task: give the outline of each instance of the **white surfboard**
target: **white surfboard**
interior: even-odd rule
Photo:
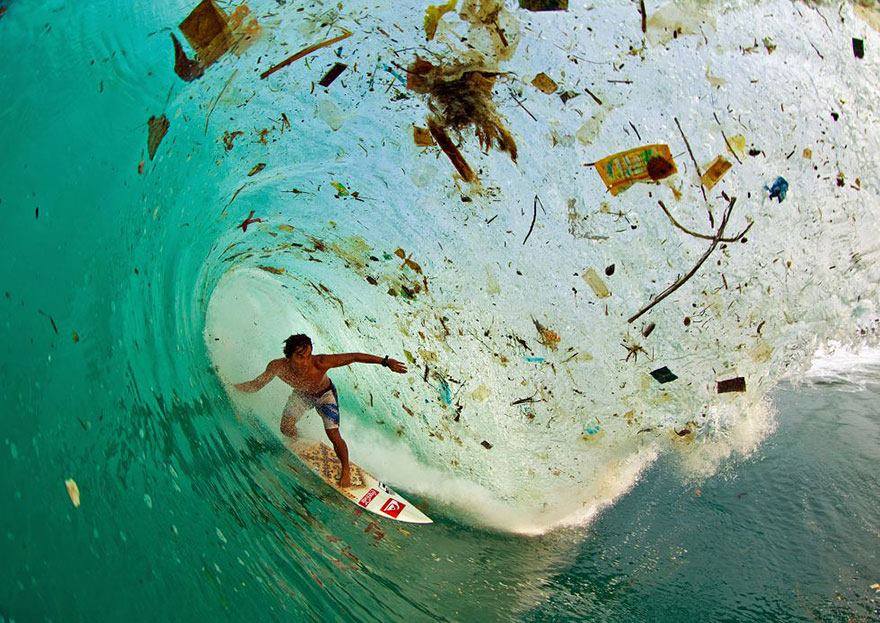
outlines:
[[[383,517],[402,522],[420,524],[434,523],[411,503],[354,463],[350,462],[350,471],[352,486],[344,489],[338,486],[337,481],[340,475],[340,464],[333,449],[324,443],[303,440],[289,443],[288,447],[317,475],[327,484],[359,507]]]

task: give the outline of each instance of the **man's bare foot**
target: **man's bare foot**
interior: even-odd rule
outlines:
[[[337,482],[340,488],[346,488],[351,487],[351,483],[350,472],[346,471],[340,478]]]

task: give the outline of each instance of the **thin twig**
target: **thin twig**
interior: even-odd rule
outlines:
[[[632,323],[675,291],[695,274],[712,253],[720,242],[736,201],[736,197],[732,197],[724,213],[718,229],[712,240],[712,243],[707,250],[688,273],[678,279],[665,290],[655,297],[654,300],[628,319],[627,323]]]
[[[343,34],[333,38],[322,41],[304,48],[286,59],[271,67],[267,70],[260,74],[260,78],[264,79],[275,72],[320,49],[326,47],[350,37],[354,33],[343,29]]]
[[[695,232],[686,228],[675,219],[661,199],[658,203],[673,225],[682,231],[694,237],[709,240],[714,240],[716,236]],[[755,222],[750,222],[746,228],[741,233],[734,237],[730,238],[720,238],[719,242],[737,242],[747,233],[754,223]]]
[[[537,205],[540,200],[536,194],[533,204],[533,216],[529,230],[526,236],[523,241],[523,245],[524,245],[533,231],[536,220],[537,212]],[[543,203],[542,208],[543,210]]]
[[[702,172],[696,160],[688,140],[682,129],[677,117],[674,120],[682,136],[689,154],[698,174],[700,189],[705,202],[706,202],[710,220],[710,225],[714,228],[714,218],[711,211],[708,206],[708,199],[702,183]]]
[[[597,104],[601,106],[602,105],[602,101],[591,91],[589,89],[585,88],[586,93],[591,96],[591,97]]]
[[[209,123],[209,119],[215,108],[217,104],[237,74],[239,70],[235,69],[213,102],[206,117],[205,130],[205,134],[207,134]]]
[[[512,90],[510,93],[511,98],[536,122],[538,121],[536,117],[526,108],[522,102],[521,102],[514,96]]]
[[[718,118],[717,114],[713,112],[714,117],[719,126],[722,136],[729,151],[737,161],[740,165],[742,162],[735,152],[730,144],[728,139],[724,131],[723,127]]]
[[[646,33],[647,29],[647,20],[646,9],[644,0],[639,0],[639,8],[641,15],[641,28],[643,33]]]

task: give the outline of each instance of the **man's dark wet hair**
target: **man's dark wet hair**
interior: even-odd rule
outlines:
[[[285,357],[290,358],[295,352],[299,352],[312,345],[311,339],[306,334],[297,334],[289,336],[284,342],[284,348],[283,350]]]

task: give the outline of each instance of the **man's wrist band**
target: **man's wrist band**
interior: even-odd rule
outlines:
[[[382,366],[387,367],[388,365],[388,357],[389,356],[385,355],[381,363]]]

